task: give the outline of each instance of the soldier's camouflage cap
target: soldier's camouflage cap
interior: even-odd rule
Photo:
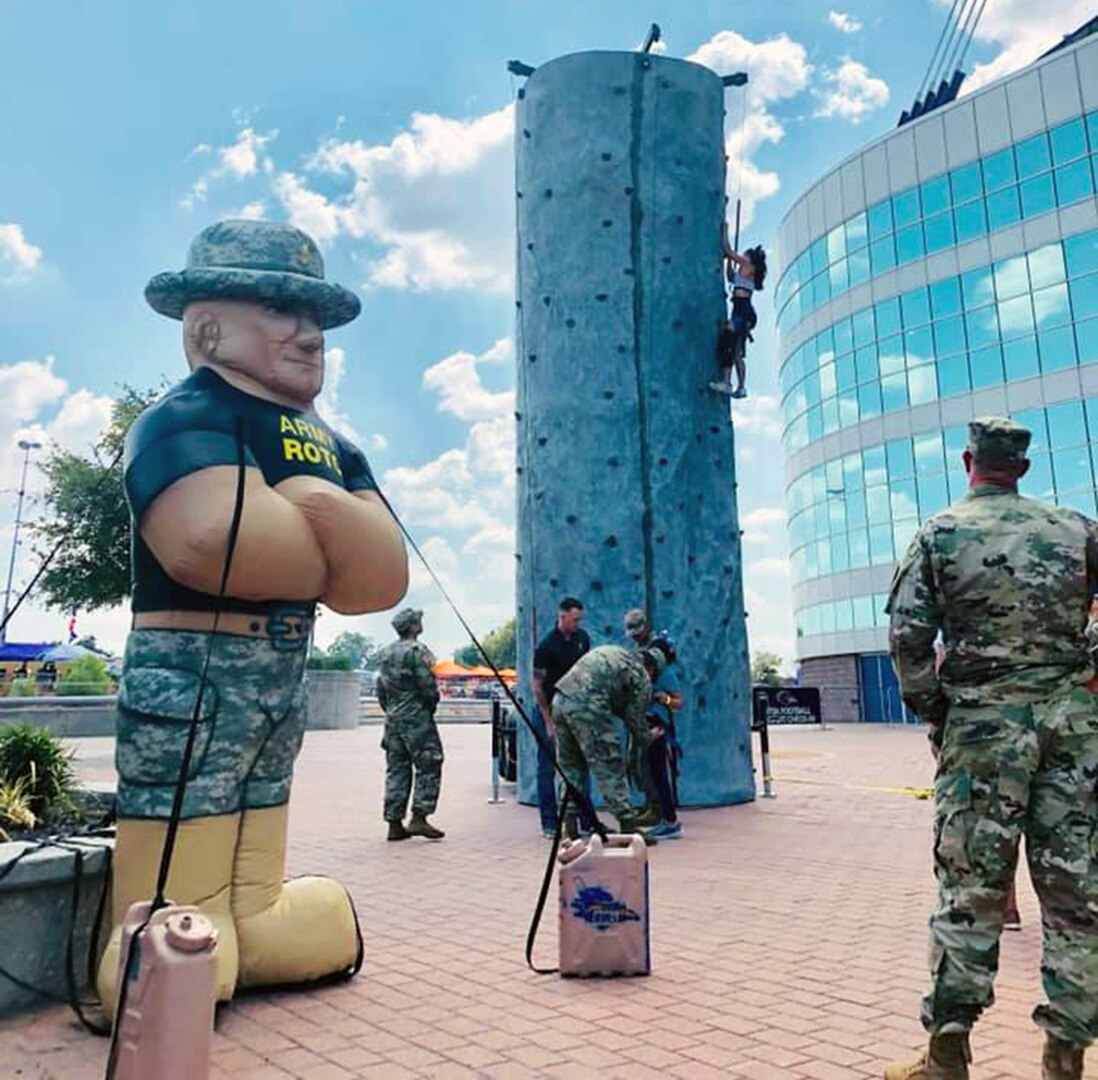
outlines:
[[[643,609],[638,608],[629,610],[624,617],[624,626],[627,633],[636,631],[647,625],[647,618]]]
[[[973,419],[969,424],[968,448],[977,460],[1007,463],[1020,463],[1025,460],[1031,437],[1030,430],[1006,418],[990,416]]]
[[[404,608],[397,612],[392,618],[391,623],[398,634],[403,633],[412,626],[418,623],[422,624],[422,619],[423,613],[422,609]]]
[[[313,238],[291,225],[267,221],[225,220],[205,228],[191,244],[186,267],[182,271],[156,274],[144,290],[147,301],[158,313],[180,320],[187,305],[195,300],[228,299],[249,300],[291,310],[309,310],[315,313],[320,328],[326,330],[349,323],[361,312],[361,301],[352,291],[325,279],[323,260]]]

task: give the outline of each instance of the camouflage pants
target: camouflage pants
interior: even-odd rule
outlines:
[[[651,806],[659,806],[660,800],[652,772],[649,756],[649,746],[643,744],[630,734],[627,734],[627,774],[631,787],[642,795],[645,803]]]
[[[930,919],[930,962],[933,984],[922,1005],[922,1021],[930,1032],[968,1031],[982,1010],[992,1003],[1005,895],[1015,873],[1021,836],[1025,836],[1030,876],[1040,901],[1043,921],[1042,978],[1048,1002],[1035,1010],[1034,1019],[1041,1027],[1072,1045],[1085,1045],[1098,1036],[1098,697],[1081,688],[1045,703],[952,706],[948,714],[935,785],[935,868],[939,891],[937,907]]]
[[[183,801],[183,819],[285,804],[289,796],[294,761],[300,749],[305,726],[304,647],[292,652],[272,641],[224,634],[149,629],[132,631],[128,638],[118,698],[116,762],[119,779],[117,796],[119,817],[168,819],[208,650],[212,647],[193,754]]]
[[[387,821],[401,821],[412,795],[411,813],[429,816],[437,807],[444,753],[433,713],[424,712],[412,717],[386,718],[382,746],[386,754],[386,774],[383,817]],[[414,796],[412,794],[414,770]]]
[[[582,792],[587,790],[588,771],[594,775],[607,807],[619,821],[635,815],[629,797],[626,759],[619,732],[619,723],[613,715],[591,713],[573,705],[565,707],[563,698],[559,694],[554,700],[552,708],[557,737],[557,759],[561,770],[573,786]],[[571,804],[567,815],[570,819],[576,817],[577,809]]]

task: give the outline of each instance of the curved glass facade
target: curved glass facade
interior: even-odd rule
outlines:
[[[1093,195],[1098,184],[1098,109],[918,184],[896,193],[839,224],[802,250],[784,270],[775,291],[779,330],[785,332],[826,301],[857,284],[890,269]]]
[[[961,461],[969,418],[983,412],[1006,412],[1034,431],[1025,493],[1098,517],[1098,77],[1097,35],[911,123],[841,163],[795,202],[782,224],[778,249],[796,253],[779,271],[777,294],[786,496],[798,650],[807,678],[849,705],[856,698],[863,719],[874,713],[873,701],[896,698],[886,715],[902,716],[886,655],[885,595],[893,567],[922,521],[964,494],[967,484]]]
[[[858,311],[824,329],[790,354],[781,369],[785,451],[789,454],[830,433],[860,421],[960,393],[1098,360],[1098,230],[1092,230],[907,292]]]

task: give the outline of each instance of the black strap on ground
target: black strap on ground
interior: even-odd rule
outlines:
[[[119,1021],[124,1014],[128,989],[139,954],[138,943],[155,912],[166,906],[165,892],[182,812],[186,786],[191,765],[214,643],[226,593],[232,561],[238,538],[244,503],[246,466],[243,420],[238,416],[235,421],[237,457],[237,483],[232,517],[226,541],[226,548],[212,625],[209,635],[197,694],[173,798],[173,803],[162,850],[155,892],[149,914],[131,937],[129,947],[121,964],[119,997],[105,1074],[106,1080],[113,1080],[117,1067]]]
[[[526,940],[525,956],[528,967],[537,974],[545,975],[558,973],[560,968],[538,968],[533,962],[532,956],[538,931],[555,870],[556,856],[561,839],[565,812],[570,793],[566,788],[561,801],[556,828],[540,890]]]

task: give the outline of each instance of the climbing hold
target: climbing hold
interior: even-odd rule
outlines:
[[[613,93],[618,96],[624,95],[626,92],[626,88],[623,86],[614,86],[613,89]]]
[[[544,436],[539,436],[537,440],[538,445],[543,447],[547,444],[548,438]]]
[[[607,459],[607,464],[611,467],[617,467],[620,463],[620,459],[616,456],[612,456]]]
[[[551,297],[545,296],[543,300],[544,305],[549,306],[551,303]]]
[[[523,134],[525,138],[529,138],[531,137],[531,133],[529,129],[524,128],[523,130]]]
[[[630,267],[623,268],[623,273],[631,276],[635,274],[634,268]]]
[[[671,264],[672,260],[670,256],[663,256],[660,261],[665,265]]]
[[[519,88],[517,92],[517,97],[521,100],[525,98],[525,88]]]
[[[696,557],[691,554],[687,556],[688,565],[693,565],[696,561]]]
[[[624,188],[624,192],[627,196],[631,196],[634,192],[634,188],[630,186]]]
[[[566,320],[565,326],[571,329],[575,327],[576,323],[574,319],[570,318]]]
[[[577,519],[576,515],[567,515],[565,519],[567,523],[571,525],[576,523]]]
[[[627,347],[624,345],[619,345],[617,348],[617,352],[620,354],[624,354],[627,350]]]
[[[516,306],[517,310],[522,308],[522,304],[521,300],[516,300]]]
[[[614,399],[615,395],[614,391],[609,390],[605,390],[603,393],[603,397],[608,400]]]
[[[590,590],[597,593],[603,591],[603,585],[600,580],[596,579],[596,580],[591,581],[589,586]]]
[[[661,466],[665,466],[668,464],[668,460],[665,456],[658,459],[658,464]]]
[[[523,197],[523,193],[521,190],[517,191],[516,192],[516,198],[521,200],[524,196]]]
[[[522,475],[524,469],[520,466],[516,466],[516,467],[515,471],[517,475]]]
[[[681,215],[676,215],[676,223],[680,225],[684,223],[684,217]]]
[[[618,545],[618,541],[615,535],[611,534],[604,539],[604,544],[610,548],[614,548]]]
[[[514,411],[514,417],[516,421],[521,421],[522,417],[522,413],[518,411]]]
[[[716,435],[720,433],[720,428],[715,425],[711,425],[709,429],[712,434]]]
[[[529,242],[526,246],[528,251],[533,251],[535,246],[533,242]]]
[[[550,188],[545,189],[545,198],[552,198],[553,194],[553,190]]]
[[[665,541],[665,535],[661,534],[657,536],[656,535],[655,540],[657,544],[663,544]]]
[[[601,155],[601,160],[605,162],[609,162],[612,158],[612,154],[608,152],[603,152]]]
[[[680,329],[683,325],[682,320],[678,319],[674,319],[672,325],[672,329],[676,330]]]
[[[549,585],[555,589],[558,585],[558,578],[549,578]]]
[[[665,599],[671,599],[675,594],[674,590],[661,590],[661,596]]]
[[[595,296],[596,301],[605,302],[608,298],[608,294],[600,293]]]
[[[705,708],[707,700],[705,694],[699,694],[697,698],[697,706],[700,708]]]
[[[613,627],[610,625],[604,625],[604,636],[610,636],[613,632]]]
[[[537,359],[537,353],[529,353],[528,356],[528,362],[535,362]]]
[[[612,219],[603,219],[601,223],[603,228],[609,228],[612,224]]]

